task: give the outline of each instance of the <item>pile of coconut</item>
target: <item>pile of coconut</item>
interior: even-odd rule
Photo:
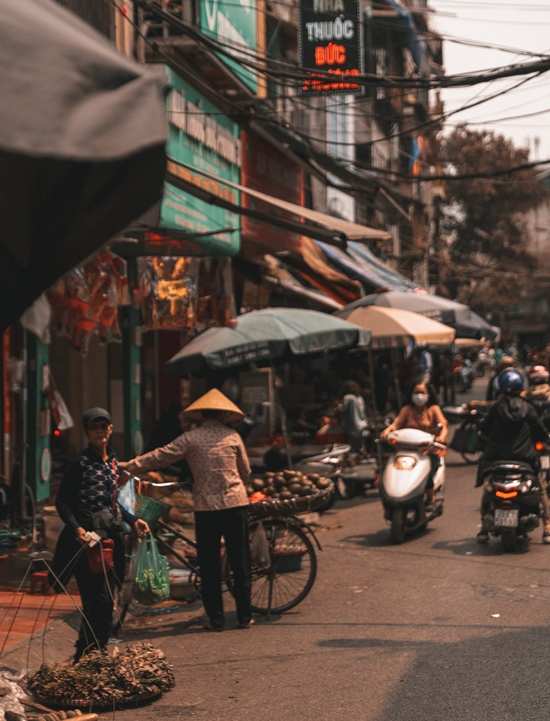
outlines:
[[[266,497],[284,500],[300,497],[306,498],[332,485],[332,480],[315,473],[305,474],[296,470],[288,469],[277,473],[267,472],[260,476],[252,479],[247,489],[250,500],[255,501],[261,500]]]

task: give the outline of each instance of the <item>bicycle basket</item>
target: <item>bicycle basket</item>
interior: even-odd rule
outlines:
[[[136,495],[135,508],[135,515],[140,519],[146,521],[151,528],[154,528],[160,518],[169,511],[170,506],[154,499],[139,494]]]
[[[461,453],[473,453],[480,449],[480,435],[477,427],[473,425],[460,427],[454,433],[450,446],[454,450]]]
[[[249,513],[252,518],[256,519],[272,517],[277,518],[281,518],[303,513],[313,512],[320,508],[327,499],[334,491],[334,487],[332,483],[328,488],[318,491],[314,495],[307,497],[297,497],[286,500],[268,498],[249,505]]]

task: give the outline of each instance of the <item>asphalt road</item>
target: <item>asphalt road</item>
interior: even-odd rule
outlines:
[[[324,550],[319,555],[318,577],[310,595],[295,610],[271,620],[259,619],[251,630],[228,630],[220,634],[203,632],[198,624],[199,609],[148,621],[147,635],[163,648],[176,670],[177,687],[150,707],[116,714],[121,719],[179,718],[192,717],[214,721],[256,721],[357,719],[368,721],[502,721],[549,717],[550,685],[548,678],[547,650],[550,640],[547,611],[550,600],[550,546],[541,545],[542,529],[535,530],[528,550],[505,556],[497,539],[486,546],[477,545],[479,490],[474,489],[474,466],[465,466],[457,454],[448,453],[445,513],[424,532],[409,537],[402,546],[391,546],[377,495],[343,503],[322,517],[327,526],[318,534]]]

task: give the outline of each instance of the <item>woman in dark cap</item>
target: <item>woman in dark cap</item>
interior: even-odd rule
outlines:
[[[120,468],[115,454],[108,444],[113,431],[110,414],[104,409],[97,407],[85,411],[83,418],[83,427],[89,442],[87,447],[71,461],[62,479],[56,499],[56,508],[65,525],[58,539],[50,576],[51,587],[58,593],[74,574],[82,600],[83,614],[79,635],[76,645],[75,662],[89,649],[102,648],[107,644],[112,620],[114,587],[124,579],[125,563],[122,521],[128,523],[140,535],[150,532],[147,523],[137,518],[120,506],[117,501]],[[113,568],[109,569],[104,559],[99,554],[100,572],[94,571],[88,555],[95,551],[90,546],[90,535],[92,531],[104,540],[109,539],[113,542]]]

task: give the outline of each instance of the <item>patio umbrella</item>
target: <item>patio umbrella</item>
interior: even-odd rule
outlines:
[[[351,304],[340,311],[336,311],[336,315],[371,331],[372,336],[371,343],[371,348],[393,348],[405,346],[413,340],[416,344],[432,344],[441,345],[451,343],[455,336],[455,331],[447,326],[431,319],[406,310],[373,306],[350,308]]]
[[[329,351],[343,350],[356,347],[366,347],[370,340],[370,332],[339,318],[316,311],[281,308],[274,308],[247,313],[238,317],[235,328],[211,328],[202,333],[189,343],[164,365],[167,375],[179,377],[189,374],[204,375],[210,371],[223,370],[246,366],[251,363],[265,365],[274,360],[284,360],[296,357],[302,358]]]
[[[342,309],[342,313],[354,308],[373,305],[408,310],[431,318],[455,329],[457,338],[465,338],[494,340],[497,334],[493,327],[486,321],[474,312],[466,305],[436,295],[422,294],[411,292],[390,291],[366,296],[350,304]]]
[[[166,115],[162,84],[157,76],[116,51],[115,46],[70,12],[51,0],[0,0],[0,98],[0,300],[0,331],[17,319],[30,304],[65,272],[79,263],[161,198],[165,168]]]

